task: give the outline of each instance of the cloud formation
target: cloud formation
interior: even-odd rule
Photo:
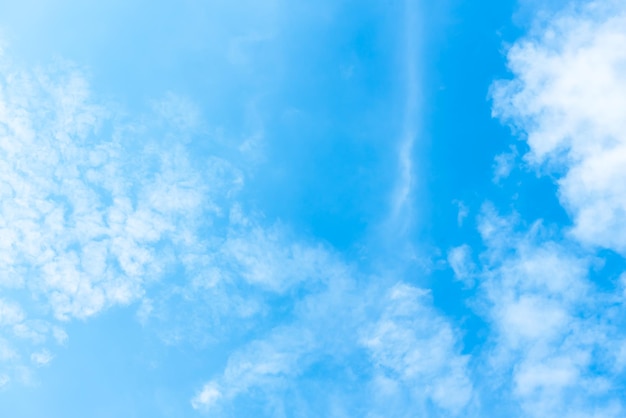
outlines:
[[[30,381],[30,369],[54,364],[55,350],[69,339],[63,328],[70,320],[86,320],[112,307],[136,304],[140,323],[153,328],[165,344],[193,344],[204,349],[223,343],[231,351],[219,371],[208,371],[188,396],[187,407],[219,416],[494,416],[623,416],[625,408],[620,391],[626,369],[626,335],[624,326],[626,275],[604,290],[589,277],[598,263],[595,246],[626,253],[624,162],[626,151],[626,80],[624,76],[626,11],[618,2],[594,2],[568,11],[535,27],[534,32],[514,45],[508,57],[514,79],[493,85],[494,114],[515,127],[529,144],[526,160],[543,172],[557,173],[560,200],[573,216],[574,224],[566,235],[538,221],[528,226],[514,216],[505,217],[486,204],[478,221],[483,250],[463,244],[448,251],[447,262],[466,289],[478,289],[470,304],[487,323],[484,347],[463,348],[464,323],[456,323],[434,307],[432,294],[418,285],[420,278],[364,271],[324,244],[298,235],[289,226],[248,210],[245,204],[246,161],[255,161],[262,135],[245,138],[226,152],[205,145],[200,153],[192,146],[197,136],[210,137],[198,108],[189,100],[170,93],[152,103],[152,110],[132,118],[94,98],[81,71],[65,64],[26,72],[2,59],[0,77],[0,389],[13,380]],[[391,195],[387,237],[393,250],[409,243],[416,210],[414,154],[419,90],[413,59],[408,57],[404,126],[398,145],[398,179]],[[496,158],[495,181],[507,177],[517,162],[517,147]],[[232,59],[247,69],[247,45],[264,39],[244,36],[231,45]],[[458,223],[460,227],[470,210],[460,201]],[[411,8],[408,27],[417,12]],[[408,56],[415,46],[407,42]]]
[[[204,348],[237,342],[222,371],[200,386],[190,405],[198,410],[230,412],[261,403],[268,416],[287,415],[293,407],[304,415],[351,416],[358,415],[383,416],[390,400],[397,402],[399,415],[430,411],[460,415],[473,395],[467,369],[468,358],[462,354],[454,326],[434,308],[428,292],[397,279],[368,277],[325,245],[299,236],[286,225],[264,220],[262,214],[246,211],[243,198],[245,165],[251,151],[236,144],[223,154],[208,146],[202,153],[192,152],[197,135],[210,136],[197,109],[189,100],[170,94],[152,103],[152,110],[145,115],[125,116],[115,104],[98,102],[81,71],[66,63],[33,71],[22,70],[3,57],[0,75],[0,193],[0,246],[2,298],[0,302],[0,387],[14,380],[31,383],[36,369],[54,363],[55,351],[69,339],[63,325],[74,320],[86,320],[115,306],[138,305],[138,322],[155,330],[165,344],[192,344]],[[415,390],[415,385],[429,385],[425,392]]]
[[[626,225],[623,221],[626,211],[626,143],[626,50],[622,47],[626,41],[626,10],[622,1],[594,1],[570,8],[553,18],[539,23],[530,35],[515,43],[508,53],[508,65],[514,76],[513,80],[496,82],[492,89],[494,115],[508,122],[524,135],[530,149],[525,159],[542,170],[555,173],[558,177],[560,201],[573,217],[572,236],[585,244],[607,248],[626,254]]]
[[[0,304],[0,325],[8,339],[3,342],[3,357],[14,370],[27,351],[50,342],[62,345],[67,338],[61,324],[73,319],[85,319],[115,305],[126,305],[144,296],[146,287],[164,277],[171,266],[183,262],[182,254],[199,245],[198,230],[220,212],[214,200],[238,189],[241,181],[229,164],[214,156],[206,161],[208,168],[201,176],[182,144],[191,122],[184,120],[185,131],[181,131],[179,117],[169,123],[167,114],[180,105],[171,98],[166,98],[156,123],[161,131],[178,130],[174,136],[151,139],[151,125],[138,121],[122,121],[112,105],[106,108],[94,101],[81,71],[65,63],[31,72],[18,68],[3,56],[0,74],[0,232],[0,284],[4,297]],[[54,357],[45,349],[38,349],[29,356],[33,365],[45,365]]]
[[[405,411],[398,410],[396,416],[414,415],[437,416],[456,416],[464,412],[473,395],[473,386],[468,371],[468,356],[460,355],[457,333],[450,323],[430,308],[429,292],[401,283],[391,287],[384,300],[381,315],[370,325],[366,326],[362,342],[368,349],[375,368],[375,386],[379,386],[379,405],[402,405],[399,400],[403,391],[410,399],[410,407]],[[382,409],[377,416],[386,416]]]
[[[481,305],[492,329],[489,343],[485,352],[487,368],[481,372],[492,378],[482,381],[496,384],[489,390],[502,394],[499,401],[513,409],[513,415],[534,416],[621,416],[624,407],[619,394],[621,369],[616,362],[615,352],[619,351],[624,334],[620,329],[624,310],[623,301],[615,306],[615,300],[596,286],[588,277],[594,258],[572,243],[562,242],[538,221],[527,230],[521,229],[515,217],[500,217],[491,206],[486,206],[480,219],[479,229],[487,249],[481,256],[483,270],[480,274]]]
[[[232,354],[223,373],[203,386],[192,400],[192,407],[218,415],[243,414],[251,401],[257,414],[261,405],[265,416],[388,416],[391,404],[395,416],[410,416],[422,413],[455,416],[465,411],[473,395],[473,388],[468,373],[468,357],[461,355],[456,332],[447,319],[433,309],[428,292],[400,282],[390,287],[361,285],[353,278],[355,271],[337,266],[338,275],[333,277],[323,276],[325,284],[320,291],[309,294],[295,304],[293,319],[275,327],[264,336],[244,346]]]
[[[561,231],[544,226],[540,219],[527,228],[516,217],[500,217],[491,205],[486,205],[479,221],[479,229],[487,249],[480,257],[482,271],[478,274],[482,295],[482,307],[492,329],[490,348],[486,354],[486,374],[494,376],[513,414],[528,416],[622,416],[625,410],[619,391],[624,378],[620,354],[623,339],[622,322],[624,303],[620,282],[613,282],[610,289],[601,288],[591,278],[599,260],[595,254],[599,246],[626,255],[626,232],[623,221],[626,214],[626,198],[624,160],[626,153],[626,74],[625,70],[626,10],[622,2],[594,1],[571,6],[558,14],[537,22],[530,34],[515,43],[508,52],[508,64],[514,79],[497,81],[492,87],[493,114],[512,126],[529,146],[524,160],[540,172],[556,176],[559,200],[572,217],[573,225]],[[458,266],[461,256],[449,259],[456,272],[464,270]]]

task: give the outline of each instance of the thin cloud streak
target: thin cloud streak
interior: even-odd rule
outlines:
[[[404,73],[403,87],[405,88],[402,129],[399,139],[397,155],[398,173],[397,181],[393,188],[391,199],[391,206],[386,228],[389,235],[394,237],[405,236],[413,228],[416,217],[413,201],[417,185],[416,170],[414,165],[413,156],[420,127],[420,119],[418,113],[420,109],[420,83],[418,59],[419,55],[418,37],[419,33],[419,14],[417,2],[413,0],[405,1],[404,42],[403,61]]]

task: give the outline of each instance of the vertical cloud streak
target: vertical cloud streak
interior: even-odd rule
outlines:
[[[404,7],[403,49],[402,58],[403,76],[402,87],[403,93],[402,126],[397,147],[397,179],[392,191],[389,216],[387,220],[387,233],[394,238],[406,236],[415,225],[416,215],[413,199],[418,186],[413,158],[416,142],[420,127],[420,74],[418,62],[419,52],[419,19],[418,2],[414,0],[406,0]]]

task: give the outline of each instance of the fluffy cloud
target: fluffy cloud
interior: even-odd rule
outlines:
[[[511,415],[536,416],[621,416],[625,408],[618,393],[621,373],[615,353],[619,351],[624,333],[620,331],[624,307],[622,303],[616,304],[611,296],[601,291],[587,278],[594,258],[570,243],[560,242],[537,221],[528,231],[520,232],[515,218],[501,218],[491,207],[487,206],[480,220],[480,232],[488,249],[481,255],[482,271],[479,275],[481,293],[479,305],[490,324],[492,333],[484,354],[486,368],[480,373],[491,378],[484,380],[484,395],[496,393],[497,398],[491,401],[511,410]]]
[[[526,231],[520,232],[518,219],[501,217],[488,205],[480,219],[480,232],[488,249],[481,255],[482,272],[478,275],[483,293],[481,308],[493,327],[486,371],[508,396],[504,397],[515,415],[534,416],[623,416],[624,404],[618,390],[623,381],[622,351],[624,297],[601,289],[589,278],[595,262],[593,249],[601,246],[626,255],[626,187],[626,112],[626,9],[623,2],[609,1],[579,3],[536,23],[531,33],[514,44],[508,54],[508,65],[513,75],[513,80],[496,82],[492,87],[494,115],[511,124],[529,145],[525,160],[542,172],[556,175],[559,199],[574,219],[564,237],[536,222]]]
[[[623,221],[626,211],[626,66],[626,9],[621,1],[594,1],[578,7],[572,7],[549,21],[539,24],[530,35],[514,44],[508,55],[508,65],[514,76],[513,80],[497,82],[493,87],[494,114],[510,123],[523,133],[530,148],[526,158],[531,163],[558,174],[559,198],[575,219],[571,234],[583,243],[613,249],[626,255],[626,225]]]

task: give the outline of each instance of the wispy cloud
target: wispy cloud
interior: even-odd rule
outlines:
[[[261,403],[266,416],[291,416],[294,410],[306,416],[313,413],[330,416],[385,416],[391,403],[398,416],[432,412],[456,415],[465,409],[473,395],[472,385],[468,376],[467,358],[460,354],[455,331],[446,319],[434,310],[428,292],[400,283],[389,289],[368,285],[360,285],[354,276],[355,271],[338,266],[333,269],[341,274],[327,279],[321,291],[307,295],[294,305],[294,317],[270,331],[267,335],[248,344],[231,355],[224,372],[203,386],[192,400],[193,408],[218,414],[234,410],[244,414],[249,402]],[[311,389],[325,387],[324,392]],[[384,299],[380,299],[380,292],[385,292]]]
[[[198,389],[190,404],[196,409],[214,415],[244,415],[252,413],[264,416],[381,416],[411,416],[427,414],[446,416],[463,416],[476,398],[469,370],[469,357],[462,354],[459,332],[446,317],[435,309],[429,292],[406,283],[403,278],[388,274],[373,275],[350,263],[330,248],[303,239],[285,229],[265,224],[244,216],[239,226],[233,224],[220,249],[220,258],[227,261],[228,267],[218,274],[231,274],[232,291],[229,295],[241,295],[257,309],[245,321],[249,323],[265,317],[266,330],[232,352],[223,370]],[[397,176],[391,192],[389,213],[382,226],[385,243],[395,250],[408,245],[417,214],[414,205],[418,184],[414,162],[415,146],[420,129],[419,18],[416,2],[407,1],[403,29],[402,128],[397,143]],[[403,259],[399,267],[394,261],[382,260],[382,270],[391,271],[404,268],[407,260]],[[267,292],[271,295],[289,295],[287,302],[272,305],[266,302]]]
[[[388,290],[381,315],[371,325],[365,326],[362,342],[369,350],[375,367],[375,382],[387,382],[392,392],[383,389],[378,397],[379,408],[383,405],[395,405],[399,408],[392,415],[396,416],[415,415],[441,415],[456,416],[465,410],[473,396],[473,386],[468,373],[468,357],[460,355],[456,330],[430,307],[429,292],[401,283]],[[398,400],[403,396],[408,396],[410,401],[404,412]]]
[[[409,232],[415,225],[416,217],[414,201],[419,183],[417,176],[418,171],[414,164],[416,143],[419,134],[421,118],[420,113],[421,96],[420,69],[418,63],[419,58],[420,20],[418,2],[409,0],[404,2],[404,17],[402,42],[404,43],[402,53],[402,96],[403,102],[402,127],[397,143],[397,178],[392,190],[388,223],[387,227],[391,230],[390,235],[397,238]]]
[[[38,347],[49,342],[63,344],[68,337],[59,325],[74,318],[85,319],[115,305],[126,305],[143,297],[147,287],[166,275],[171,265],[183,263],[183,254],[199,245],[198,228],[221,214],[217,201],[226,199],[241,186],[240,176],[218,157],[208,158],[208,170],[198,171],[183,142],[195,122],[189,111],[190,105],[174,97],[167,97],[156,106],[158,111],[153,122],[164,136],[150,139],[152,126],[141,121],[122,122],[112,107],[106,110],[91,97],[88,84],[79,70],[65,64],[30,72],[19,68],[3,57],[0,79],[0,191],[2,199],[0,210],[0,253],[2,276],[0,284],[6,295],[0,306],[0,323],[12,343],[4,351],[17,353],[11,356],[13,364],[24,355],[18,347],[26,340]],[[54,356],[44,348],[31,356],[34,365],[47,364]]]
[[[492,328],[492,337],[485,353],[487,368],[484,376],[493,376],[486,385],[488,390],[498,394],[499,402],[526,416],[620,416],[624,411],[618,391],[620,372],[617,371],[614,354],[624,334],[619,331],[621,321],[608,313],[611,309],[624,310],[623,306],[615,307],[613,299],[595,287],[588,277],[593,257],[571,243],[561,242],[538,221],[526,231],[520,230],[516,218],[500,217],[491,206],[486,206],[481,216],[479,229],[488,249],[481,255],[483,271],[479,274],[484,310]]]
[[[493,182],[497,184],[503,179],[507,178],[515,167],[516,159],[518,155],[517,150],[512,146],[510,151],[499,154],[494,158],[493,177]]]
[[[39,367],[45,366],[52,361],[53,357],[53,356],[48,350],[44,349],[41,349],[43,350],[31,354],[31,359],[32,363]]]

